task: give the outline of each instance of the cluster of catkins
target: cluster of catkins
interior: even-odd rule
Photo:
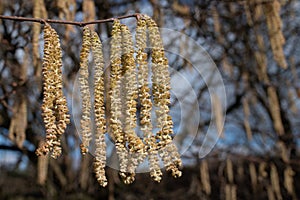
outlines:
[[[52,158],[57,158],[61,153],[61,143],[60,139],[66,128],[68,123],[70,122],[70,117],[68,113],[67,101],[63,94],[62,69],[62,51],[60,45],[60,41],[57,33],[49,24],[45,24],[44,29],[44,53],[42,73],[43,77],[43,94],[42,115],[45,126],[46,132],[46,140],[36,151],[36,155],[47,155],[50,151]]]
[[[131,33],[126,25],[121,24],[119,20],[113,21],[110,56],[109,90],[105,96],[104,77],[104,61],[102,53],[102,44],[96,32],[87,27],[83,27],[83,38],[80,59],[79,81],[82,100],[82,116],[80,121],[82,141],[81,151],[84,156],[89,150],[90,141],[95,138],[94,170],[99,184],[103,187],[107,185],[107,180],[105,175],[106,153],[105,134],[109,131],[111,136],[114,140],[120,167],[120,175],[125,184],[134,182],[136,169],[145,159],[149,160],[150,175],[155,182],[160,182],[162,178],[160,163],[161,159],[167,171],[175,177],[181,177],[180,168],[182,164],[178,151],[172,140],[173,124],[169,111],[170,97],[170,77],[168,69],[168,61],[166,57],[158,28],[154,20],[145,15],[140,15],[137,20],[136,37],[136,45],[134,46]],[[46,125],[47,137],[46,144],[36,151],[46,153],[57,148],[58,134],[47,125],[58,126],[57,119],[47,115],[48,112],[59,112],[59,106],[55,107],[49,103],[49,98],[59,98],[56,94],[48,95],[49,91],[54,92],[48,79],[59,82],[62,78],[48,77],[45,73],[46,69],[52,73],[51,66],[61,67],[60,61],[49,62],[48,53],[46,49],[49,38],[45,35],[44,82],[44,103],[43,107],[44,119]],[[90,91],[89,82],[90,75],[89,66],[89,55],[92,51],[95,66],[93,80],[93,87]],[[146,48],[150,48],[151,66],[151,85],[148,79],[149,75],[148,56]],[[144,137],[137,136],[136,129],[139,122]],[[152,109],[155,113],[156,123],[151,122]],[[96,128],[93,132],[91,119],[95,120]],[[45,32],[52,27],[45,25]],[[138,107],[140,112],[138,120],[137,113]],[[94,110],[94,118],[90,112]],[[90,102],[93,95],[94,102]],[[105,103],[110,104],[105,107]]]

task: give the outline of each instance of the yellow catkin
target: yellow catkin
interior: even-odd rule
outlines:
[[[256,191],[257,187],[257,175],[255,166],[253,162],[252,161],[249,165],[249,170],[251,181],[252,187],[254,192]]]
[[[56,5],[59,11],[59,13],[58,15],[60,19],[64,19],[70,21],[74,21],[75,16],[76,12],[76,0],[56,0]],[[74,31],[74,26],[70,25],[71,24],[66,24],[65,37],[65,41],[68,41],[69,39],[69,34]]]
[[[239,179],[243,180],[245,175],[244,167],[243,167],[242,163],[240,164],[238,164],[237,168],[237,172]]]
[[[293,114],[297,114],[298,112],[298,108],[296,104],[294,90],[291,85],[289,85],[288,94],[289,109],[291,110]]]
[[[280,151],[280,153],[281,157],[284,162],[288,163],[290,159],[289,158],[289,153],[285,143],[282,141],[278,141],[277,145]]]
[[[298,199],[296,198],[295,197],[296,193],[295,195],[294,185],[294,181],[293,177],[295,176],[295,173],[291,167],[292,166],[287,166],[285,170],[284,171],[284,186],[288,193],[289,194],[294,197],[292,198],[294,199]]]
[[[276,200],[272,186],[269,185],[267,188],[268,200]]]
[[[270,40],[272,50],[274,59],[278,64],[281,67],[285,69],[287,68],[287,64],[284,53],[283,48],[285,41],[282,31],[282,22],[280,16],[280,12],[281,6],[278,0],[274,0],[268,3],[264,4],[263,5],[263,9],[266,17],[266,21],[268,29]]]
[[[106,145],[105,141],[106,123],[105,115],[104,92],[104,62],[102,50],[102,46],[101,42],[97,33],[91,30],[91,45],[94,58],[95,65],[94,84],[94,108],[96,125],[95,142],[96,150],[95,148],[94,169],[97,180],[101,186],[105,187],[107,184],[107,179],[105,175],[106,155]]]
[[[147,46],[147,27],[145,18],[141,18],[137,21],[136,36],[136,47],[137,51],[136,60],[138,68],[138,85],[139,97],[141,104],[141,117],[140,121],[141,127],[142,133],[143,131],[145,145],[147,146],[149,159],[150,171],[150,175],[155,182],[160,182],[162,177],[162,173],[159,165],[158,152],[156,148],[156,142],[154,137],[152,137],[152,128],[153,128],[151,120],[151,116],[152,104],[151,100],[150,89],[148,80],[149,74],[148,69],[146,48]]]
[[[120,170],[119,174],[124,181],[127,177],[127,172],[128,150],[126,149],[123,129],[123,125],[121,120],[122,116],[121,90],[121,74],[122,70],[121,61],[121,55],[122,51],[121,46],[122,40],[121,29],[121,25],[119,20],[115,20],[113,24],[112,33],[110,60],[111,64],[111,73],[110,77],[111,83],[111,88],[109,92],[111,103],[111,108],[110,129],[115,139],[115,143],[116,149],[120,164]]]
[[[128,169],[127,167],[128,174],[126,180],[123,181],[127,184],[134,182],[135,170],[138,165],[145,157],[144,144],[140,138],[136,135],[135,131],[137,120],[136,113],[137,109],[138,87],[137,78],[137,74],[134,56],[134,51],[132,37],[130,31],[126,25],[122,24],[121,26],[122,36],[122,65],[124,72],[124,86],[123,84],[125,95],[125,113],[124,128],[125,138],[129,150],[128,161]]]
[[[230,184],[226,184],[225,187],[225,200],[231,200],[231,185]]]
[[[82,8],[83,6],[84,21],[86,22],[95,20],[96,12],[95,8],[96,8],[94,1],[95,0],[83,0],[83,3]],[[87,26],[92,30],[96,29],[95,28],[95,24],[91,24]]]
[[[168,69],[168,61],[164,53],[164,49],[160,35],[157,25],[154,20],[153,20],[147,16],[143,16],[145,17],[149,32],[149,42],[152,49],[152,54],[151,52],[152,60],[152,85],[153,99],[154,105],[159,108],[155,111],[157,118],[157,127],[159,130],[156,135],[156,140],[158,140],[158,148],[161,148],[160,154],[168,172],[171,172],[172,176],[177,177],[181,177],[181,172],[179,168],[182,164],[180,156],[176,147],[172,140],[173,128],[173,124],[172,119],[169,113],[170,95],[170,77]]]
[[[208,164],[207,160],[202,160],[202,162],[200,164],[200,173],[201,181],[203,189],[204,192],[208,195],[212,194],[211,193],[211,187],[209,171]]]
[[[267,170],[266,172],[267,163],[265,162],[260,162],[258,172],[259,170],[259,178],[262,179],[267,177],[268,175]]]
[[[225,42],[224,39],[224,38],[221,31],[221,27],[219,14],[217,10],[216,6],[213,6],[211,10],[212,15],[214,24],[214,34],[215,34],[217,39],[219,43],[223,44]]]
[[[213,115],[215,122],[217,131],[219,136],[224,137],[223,130],[223,122],[224,120],[223,115],[223,111],[221,102],[218,95],[216,93],[212,93],[212,103]]]
[[[47,155],[42,155],[38,157],[37,164],[37,183],[41,185],[44,185],[47,179],[48,169],[49,160],[49,156]],[[42,146],[42,144],[40,141],[40,146]]]
[[[275,87],[273,86],[271,86],[267,88],[268,99],[270,107],[271,115],[273,120],[273,124],[274,128],[278,135],[283,135],[284,133],[284,129],[280,112],[280,106],[278,98]]]
[[[32,49],[33,63],[33,64],[35,67],[35,71],[36,75],[39,75],[40,73],[40,69],[38,65],[39,61],[40,61],[39,46],[39,38],[41,27],[42,26],[38,23],[34,23],[33,26]],[[33,17],[36,18],[42,18],[46,19],[47,17],[47,12],[44,4],[44,0],[34,0],[33,11]]]
[[[237,200],[237,186],[235,185],[231,185],[231,200]]]
[[[251,140],[252,138],[252,134],[251,127],[249,121],[250,112],[248,100],[246,97],[243,101],[243,105],[244,117],[244,126],[247,136],[248,140]]]
[[[232,184],[234,179],[233,171],[233,167],[231,159],[227,158],[226,161],[226,170],[228,181],[231,185]]]
[[[88,57],[90,52],[91,44],[91,33],[89,28],[84,26],[83,31],[83,35],[82,48],[80,54],[80,62],[79,79],[80,89],[82,100],[82,115],[80,123],[81,129],[82,140],[81,149],[82,154],[84,155],[88,152],[89,144],[92,138],[91,121],[91,105],[90,98],[91,96],[89,88],[89,83],[88,62],[89,64]]]
[[[15,102],[13,112],[13,116],[11,120],[9,130],[9,134],[8,136],[11,141],[12,141],[21,149],[25,140],[26,135],[25,133],[27,126],[27,101],[25,97],[25,96],[22,95],[20,99],[20,100]]]
[[[51,157],[56,158],[61,154],[61,148],[60,139],[66,128],[68,123],[70,122],[70,117],[68,113],[67,101],[63,94],[62,69],[62,50],[61,50],[59,37],[57,33],[49,24],[45,24],[44,31],[44,47],[43,70],[42,68],[43,76],[43,82],[44,92],[43,97],[42,113],[46,131],[46,142],[42,146],[37,149],[36,153],[39,155],[46,154],[52,151]]]
[[[233,66],[228,60],[227,54],[226,57],[225,55],[221,61],[221,64],[223,69],[226,73],[227,74],[231,77],[233,76]]]
[[[250,2],[248,1],[244,1],[243,4],[245,11],[247,22],[249,26],[253,26],[252,14],[250,8],[251,8],[250,6]]]
[[[270,178],[272,187],[275,193],[277,199],[282,199],[280,183],[280,180],[278,174],[277,169],[274,163],[271,163],[270,168]]]

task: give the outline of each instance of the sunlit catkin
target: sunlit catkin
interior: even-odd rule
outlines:
[[[287,166],[285,170],[284,171],[284,186],[288,193],[293,196],[295,195],[294,184],[294,179],[295,173],[291,167],[292,166]]]
[[[257,187],[257,175],[255,165],[252,161],[249,165],[249,170],[251,181],[253,192],[255,192]]]
[[[62,51],[60,45],[60,41],[57,33],[49,24],[45,24],[44,31],[44,50],[43,67],[42,71],[43,73],[43,85],[44,89],[42,110],[42,114],[45,126],[46,132],[46,142],[39,148],[38,148],[36,153],[39,155],[46,154],[52,150],[52,157],[57,158],[61,153],[60,137],[64,132],[70,120],[70,115],[69,117],[66,99],[63,94],[62,71]]]
[[[38,66],[38,63],[40,59],[39,46],[39,39],[41,27],[41,24],[37,23],[34,23],[33,25],[32,32],[33,30],[32,43],[32,48],[33,64],[35,68],[36,75],[40,74],[40,70]],[[44,4],[44,0],[34,0],[33,9],[33,17],[36,18],[42,18],[47,19],[47,12]]]
[[[95,64],[94,77],[94,108],[96,125],[95,142],[95,147],[94,170],[98,181],[101,186],[105,187],[107,184],[107,179],[105,175],[106,153],[105,133],[106,131],[105,107],[104,102],[104,63],[102,51],[102,45],[97,33],[91,30],[91,45]]]
[[[243,103],[244,119],[244,127],[247,135],[247,139],[250,140],[252,139],[252,133],[250,124],[249,120],[250,112],[249,103],[247,98],[245,98],[244,100],[243,98]]]
[[[148,78],[149,76],[149,72],[147,60],[147,55],[146,51],[147,43],[147,29],[146,20],[142,17],[137,21],[136,36],[136,47],[137,51],[136,59],[138,70],[138,85],[139,97],[141,104],[141,112],[140,110],[141,115],[140,119],[141,129],[143,133],[144,137],[144,141],[146,146],[148,150],[148,155],[150,170],[150,175],[154,181],[159,182],[161,181],[162,173],[159,165],[158,152],[156,148],[156,141],[154,137],[152,137],[152,128],[153,128],[151,120],[151,115],[152,105]]]
[[[144,144],[140,138],[136,135],[135,131],[137,120],[136,114],[137,110],[138,87],[137,80],[137,74],[135,61],[134,56],[134,51],[132,37],[130,31],[126,25],[122,24],[121,26],[122,36],[122,65],[124,73],[124,86],[123,84],[125,95],[125,112],[124,129],[125,139],[127,143],[129,151],[128,164],[128,175],[124,183],[132,183],[134,180],[135,170],[138,165],[143,159],[145,154],[144,149]]]
[[[81,149],[82,154],[85,155],[88,151],[90,140],[92,139],[91,126],[91,106],[90,97],[91,97],[89,88],[89,84],[88,79],[89,79],[88,66],[89,61],[88,60],[89,52],[90,54],[91,43],[90,38],[91,40],[91,32],[89,28],[84,26],[83,31],[83,35],[82,48],[80,54],[80,62],[79,79],[80,89],[82,100],[82,115],[80,123],[81,129],[82,140]]]
[[[228,181],[231,185],[232,184],[234,179],[233,169],[233,165],[231,159],[227,158],[226,161],[226,170]]]
[[[271,163],[270,168],[270,179],[272,187],[275,193],[277,199],[282,199],[280,183],[280,180],[278,174],[277,168],[275,164],[273,163]]]
[[[200,173],[201,181],[203,189],[204,192],[208,195],[212,194],[211,193],[211,187],[209,171],[208,164],[207,160],[202,160],[202,162],[200,164]]]
[[[157,146],[160,150],[160,155],[162,158],[167,171],[171,172],[174,177],[180,177],[182,172],[178,169],[182,165],[179,153],[178,153],[177,149],[172,140],[173,128],[173,124],[172,119],[169,113],[170,95],[170,77],[168,69],[168,61],[164,53],[164,49],[160,35],[157,25],[154,20],[146,16],[145,17],[149,32],[149,42],[152,49],[152,54],[151,52],[152,60],[152,85],[153,99],[154,105],[158,108],[156,111],[157,123],[157,127],[159,130],[156,135],[156,139],[158,142]]]
[[[278,135],[283,135],[284,133],[284,127],[282,121],[280,110],[280,106],[278,96],[276,92],[276,88],[273,86],[271,86],[267,88],[268,99],[270,107],[271,115],[274,122],[274,128]]]
[[[282,23],[280,15],[281,4],[277,1],[279,0],[275,0],[270,2],[263,4],[263,7],[266,18],[266,21],[268,29],[270,40],[272,50],[274,59],[278,64],[281,67],[285,69],[287,68],[287,64],[284,53],[283,48],[284,42],[285,44],[285,39],[282,32]]]
[[[122,40],[121,29],[121,25],[119,20],[115,20],[113,24],[112,32],[111,47],[110,53],[111,71],[110,77],[111,81],[111,88],[109,93],[111,101],[111,108],[110,129],[113,135],[115,142],[116,149],[120,164],[120,170],[119,174],[124,180],[128,176],[126,175],[127,169],[127,160],[128,152],[125,145],[125,141],[122,123],[121,119],[122,117],[121,91],[121,74],[122,70],[121,61],[121,55],[122,51],[121,46]]]

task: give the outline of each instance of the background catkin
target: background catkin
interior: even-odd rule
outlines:
[[[249,166],[249,170],[251,181],[252,187],[254,192],[256,191],[257,185],[257,175],[255,165],[253,162],[250,162]]]
[[[212,194],[211,193],[211,189],[210,178],[208,164],[207,160],[202,160],[200,164],[200,173],[201,181],[203,189],[204,192],[208,195]]]
[[[11,141],[12,141],[21,149],[25,140],[26,136],[25,132],[27,127],[27,101],[25,96],[23,95],[21,95],[19,100],[14,103],[13,115],[11,120],[9,128],[9,132],[8,136]]]
[[[110,55],[111,69],[111,74],[110,78],[111,82],[111,88],[109,93],[111,101],[111,109],[110,128],[112,132],[115,139],[115,143],[116,149],[120,164],[120,170],[119,174],[124,181],[128,175],[126,175],[127,169],[128,152],[125,145],[125,141],[123,129],[123,125],[121,120],[122,116],[121,92],[121,73],[122,69],[121,62],[121,55],[122,51],[121,46],[122,39],[121,32],[121,25],[119,20],[115,20],[113,23]]]
[[[35,74],[38,75],[40,74],[40,67],[39,63],[40,59],[39,46],[39,39],[41,27],[41,24],[37,23],[33,23],[33,27],[32,32],[33,30],[32,43],[32,51],[33,61],[33,65],[35,68]],[[48,18],[47,13],[47,11],[44,4],[44,0],[34,0],[33,5],[33,17],[36,18],[42,18],[46,19]]]
[[[277,199],[282,199],[281,190],[279,179],[277,168],[275,164],[273,163],[271,163],[270,168],[270,179],[272,187],[275,193]]]
[[[284,186],[287,191],[290,195],[295,196],[294,185],[294,181],[293,176],[295,176],[295,173],[291,167],[292,166],[287,166],[285,170],[284,171]],[[296,199],[295,197],[294,199]]]
[[[42,75],[43,73],[43,85],[44,89],[42,110],[42,114],[45,125],[46,133],[46,142],[42,146],[37,149],[36,153],[39,155],[46,154],[52,150],[52,157],[57,158],[61,153],[61,149],[60,138],[66,129],[67,125],[70,121],[70,117],[68,113],[68,109],[66,99],[63,94],[62,71],[62,50],[61,50],[59,37],[55,30],[48,24],[45,24],[44,31],[44,53]]]
[[[82,100],[82,115],[80,123],[81,129],[82,138],[81,151],[84,156],[88,151],[90,140],[92,139],[91,126],[91,104],[90,100],[91,98],[88,79],[89,79],[88,66],[89,61],[88,60],[89,52],[90,54],[91,43],[90,38],[91,40],[91,33],[89,28],[84,26],[83,31],[83,35],[82,48],[80,54],[80,64],[79,77],[80,89]]]
[[[95,142],[95,147],[94,170],[98,181],[101,186],[105,187],[107,184],[107,179],[105,175],[106,153],[105,133],[106,131],[105,107],[104,102],[104,63],[102,51],[102,45],[100,40],[96,32],[91,31],[91,45],[94,58],[95,65],[94,80],[94,108],[96,125]]]
[[[283,46],[285,43],[285,39],[282,32],[282,23],[280,15],[280,12],[281,6],[278,0],[274,0],[268,3],[264,4],[263,5],[263,9],[266,17],[266,21],[268,29],[270,40],[272,50],[274,59],[278,64],[281,67],[285,69],[287,68],[287,64],[283,50]]]

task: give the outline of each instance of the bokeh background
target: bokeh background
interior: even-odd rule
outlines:
[[[92,168],[92,155],[82,157],[79,152],[80,139],[75,119],[81,114],[73,103],[78,101],[75,88],[78,70],[83,28],[58,24],[52,24],[60,36],[63,53],[63,75],[65,92],[72,115],[71,122],[62,138],[63,155],[56,160],[49,158],[38,158],[34,151],[46,135],[41,115],[42,91],[41,69],[42,63],[43,41],[42,25],[36,23],[1,20],[0,31],[0,199],[129,199],[224,199],[228,200],[241,199],[300,199],[300,151],[300,85],[299,80],[300,66],[300,0],[245,0],[241,1],[217,0],[178,0],[174,1],[142,0],[94,0],[0,0],[0,13],[3,15],[84,21],[103,19],[135,13],[142,13],[151,16],[163,30],[172,30],[174,34],[162,34],[170,66],[172,85],[171,113],[174,121],[175,141],[182,155],[183,165],[183,174],[181,178],[175,179],[165,173],[162,182],[158,184],[152,181],[148,173],[137,174],[136,181],[131,185],[126,185],[119,179],[117,169],[112,165],[106,169],[109,185],[105,188],[101,188],[95,179]],[[111,33],[111,22],[94,26],[103,41],[108,41]],[[224,86],[227,94],[218,98],[209,92],[209,87],[218,88]],[[134,33],[136,20],[132,18],[122,20]],[[114,147],[110,144],[108,152],[108,160],[111,164],[115,158]],[[209,136],[221,133],[215,146],[215,138],[209,140]],[[211,122],[216,126],[215,133],[208,132]],[[195,50],[195,46],[203,48],[208,54]],[[222,77],[221,82],[215,77],[219,72]],[[182,37],[175,37],[179,32]],[[226,122],[222,128],[222,120]],[[208,69],[199,73],[203,68]]]

